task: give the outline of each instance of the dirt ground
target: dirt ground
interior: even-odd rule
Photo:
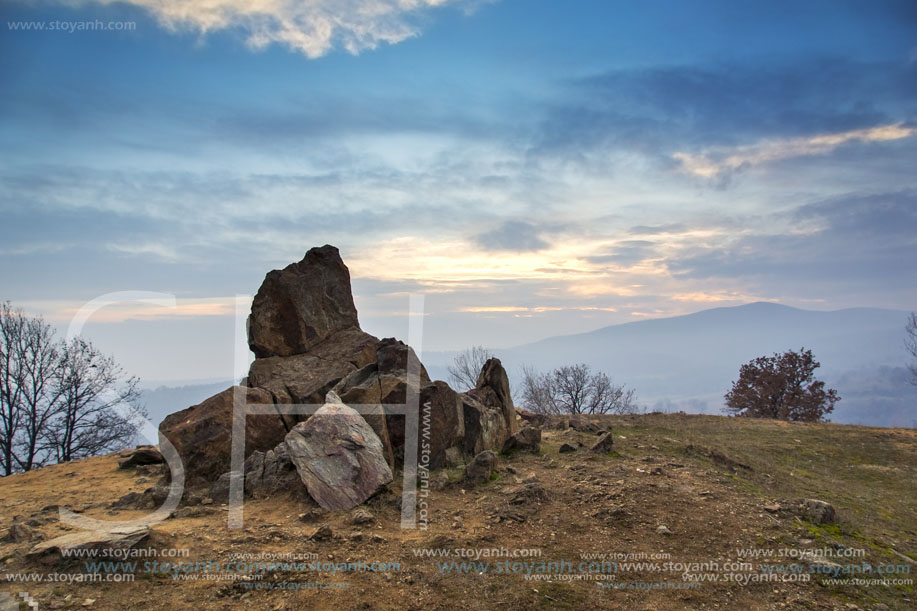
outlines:
[[[121,558],[72,559],[52,564],[25,558],[35,543],[74,531],[58,523],[55,506],[66,507],[98,519],[123,520],[141,516],[146,512],[112,508],[112,503],[130,491],[141,492],[155,483],[131,470],[118,470],[116,455],[88,459],[0,479],[0,538],[14,522],[30,524],[32,540],[0,543],[0,590],[22,602],[25,591],[41,608],[146,609],[419,609],[917,609],[911,572],[917,552],[917,438],[914,431],[825,425],[795,425],[699,416],[649,415],[608,419],[614,430],[614,452],[603,455],[588,451],[597,435],[572,431],[544,431],[542,453],[501,456],[491,482],[466,488],[459,469],[434,474],[428,498],[427,529],[401,529],[400,481],[366,505],[373,519],[355,525],[353,512],[320,512],[299,493],[245,501],[243,529],[229,530],[226,505],[194,505],[177,517],[158,523],[137,550],[158,554],[125,559],[136,566],[117,565]],[[818,525],[797,510],[799,500],[815,497],[834,504],[838,522]],[[836,556],[817,561],[797,557],[805,550],[830,550]],[[332,529],[330,540],[309,538],[323,523]],[[226,567],[240,559],[274,565]],[[837,567],[859,567],[860,573],[838,573]],[[879,566],[898,567],[891,573],[876,575]],[[873,580],[859,583],[831,581],[836,578]],[[560,454],[564,442],[578,449]],[[912,583],[877,583],[881,579]]]

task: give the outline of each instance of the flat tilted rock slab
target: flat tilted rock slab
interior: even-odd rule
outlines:
[[[95,531],[86,531],[65,535],[37,544],[26,555],[31,558],[43,557],[52,555],[59,556],[70,556],[74,550],[91,549],[127,549],[132,548],[149,536],[150,530],[146,527],[127,527],[113,529],[109,532]]]
[[[387,462],[383,444],[370,426],[356,410],[339,403],[326,403],[308,420],[298,424],[287,434],[285,441],[290,457],[311,497],[327,510],[347,510],[359,505],[378,492],[394,478]]]

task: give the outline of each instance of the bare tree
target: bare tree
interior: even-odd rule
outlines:
[[[75,338],[63,348],[59,374],[56,381],[59,404],[57,416],[46,430],[44,437],[48,450],[54,453],[58,463],[125,448],[133,442],[141,419],[147,415],[139,403],[140,395],[138,378],[125,376],[123,369],[110,357],[104,355],[84,338]]]
[[[455,388],[466,390],[476,387],[478,377],[486,361],[494,356],[493,353],[481,346],[474,346],[462,352],[454,358],[452,364],[448,366],[449,378]]]
[[[905,346],[908,352],[914,360],[908,366],[912,375],[912,384],[917,385],[917,313],[912,312],[908,317],[905,329],[906,333],[905,338]]]
[[[15,470],[14,447],[21,417],[21,399],[20,386],[18,382],[25,323],[26,319],[21,311],[13,310],[9,302],[2,302],[0,306],[0,469],[3,475],[10,475]]]
[[[20,388],[20,403],[21,419],[19,428],[20,434],[16,446],[16,460],[20,469],[25,472],[46,463],[50,457],[45,453],[41,453],[40,443],[45,430],[55,415],[58,406],[59,390],[55,382],[59,372],[60,362],[60,346],[55,337],[54,330],[41,318],[27,318],[23,328],[24,334],[17,381]]]
[[[523,366],[522,403],[525,408],[536,413],[551,414],[618,414],[637,413],[637,408],[634,400],[635,390],[613,384],[612,380],[603,372],[593,373],[587,364],[577,364],[558,368],[549,373],[540,373],[529,366]]]
[[[128,378],[113,359],[105,356],[84,339],[78,337],[65,345],[56,338],[53,328],[40,317],[30,317],[6,302],[0,304],[0,476],[39,467],[55,460],[64,461],[122,448],[132,442],[145,412],[138,404],[140,393],[137,378]]]

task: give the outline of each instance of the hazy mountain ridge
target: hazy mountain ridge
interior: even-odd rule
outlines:
[[[805,310],[772,303],[760,302],[740,306],[714,308],[683,316],[625,323],[575,335],[553,337],[517,347],[494,350],[517,382],[523,363],[544,369],[582,361],[608,373],[618,382],[636,388],[640,402],[652,410],[721,413],[723,396],[737,375],[740,365],[756,357],[803,347],[811,349],[822,365],[816,374],[838,390],[843,399],[830,417],[836,422],[891,426],[913,426],[917,418],[917,389],[910,385],[905,367],[908,358],[903,346],[906,312],[886,309],[856,308],[828,311]],[[443,374],[455,353],[428,353],[426,357],[431,375]]]

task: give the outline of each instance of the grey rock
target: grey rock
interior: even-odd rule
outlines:
[[[593,453],[607,454],[613,451],[613,432],[607,432],[602,435],[590,449]]]
[[[309,540],[319,541],[323,541],[330,540],[333,536],[333,531],[330,525],[326,523],[321,525],[309,536]]]
[[[143,527],[125,527],[123,528],[115,528],[108,532],[96,531],[85,531],[61,536],[35,545],[27,554],[28,558],[63,556],[80,549],[128,549],[132,548],[147,538],[150,532],[149,528]]]
[[[375,521],[375,517],[373,515],[370,511],[364,508],[360,508],[355,511],[352,516],[352,523],[356,525],[365,524]]]
[[[119,468],[125,469],[142,465],[155,465],[164,463],[165,460],[159,451],[155,446],[140,446],[128,452],[127,456],[118,462]]]
[[[823,523],[832,523],[836,521],[836,513],[834,508],[830,503],[815,499],[808,499],[804,501],[803,510],[805,518],[811,522],[818,524]]]
[[[528,451],[536,453],[540,451],[541,434],[541,430],[533,427],[525,427],[507,439],[502,449],[503,453],[515,451]]]
[[[392,472],[385,458],[382,443],[372,429],[356,411],[342,404],[326,403],[308,420],[295,426],[287,435],[285,441],[289,455],[310,495],[320,505],[327,510],[350,509],[362,503],[378,492],[393,479]]]
[[[495,452],[486,450],[476,455],[466,466],[464,472],[464,480],[472,485],[479,485],[489,480],[495,468],[497,458]]]

